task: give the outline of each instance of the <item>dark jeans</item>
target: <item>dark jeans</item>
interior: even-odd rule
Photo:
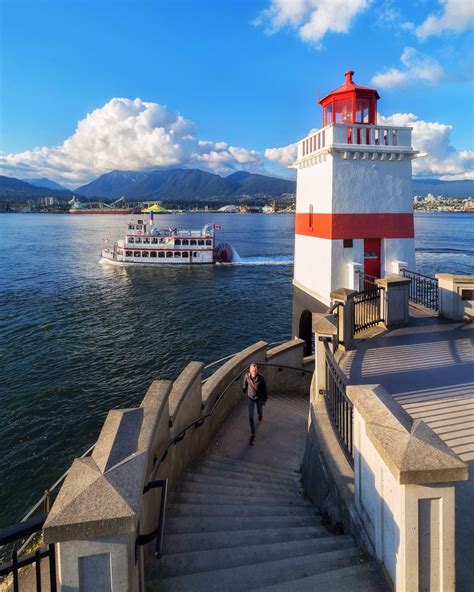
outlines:
[[[263,416],[263,399],[251,400],[253,399],[248,398],[249,424],[250,422],[251,435],[255,435],[254,411],[256,404],[257,408],[258,416]]]

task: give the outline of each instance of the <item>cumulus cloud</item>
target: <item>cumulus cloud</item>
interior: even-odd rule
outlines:
[[[378,73],[372,77],[372,83],[378,87],[387,88],[392,88],[422,81],[428,83],[436,83],[443,77],[443,70],[440,64],[433,58],[419,52],[414,48],[406,46],[400,59],[404,69],[391,68],[382,73]]]
[[[372,0],[270,0],[270,6],[263,10],[254,21],[254,25],[263,26],[268,34],[273,34],[285,28],[290,28],[296,31],[302,40],[319,46],[327,32],[347,33],[354,17],[368,7]]]
[[[442,7],[441,13],[437,15],[433,14],[429,15],[425,21],[414,30],[419,40],[423,40],[432,35],[438,35],[445,32],[450,32],[461,33],[474,25],[474,2],[471,0],[440,0],[439,2]]]
[[[101,108],[95,110],[79,122],[74,134],[57,147],[40,147],[20,153],[0,156],[0,168],[5,174],[16,176],[45,176],[70,186],[82,184],[101,174],[114,170],[144,170],[162,167],[200,167],[218,173],[229,173],[237,169],[259,167],[263,160],[258,152],[228,145],[224,142],[203,141],[196,138],[193,124],[182,116],[169,110],[165,106],[139,99],[114,98]]]
[[[265,150],[264,154],[265,158],[282,166],[288,166],[292,164],[296,160],[297,156],[297,144],[293,143],[283,147],[277,148],[269,148]]]
[[[412,143],[414,148],[427,156],[415,159],[413,163],[413,171],[415,176],[434,176],[446,180],[474,179],[474,151],[455,149],[450,143],[453,126],[436,122],[428,122],[421,120],[415,115],[411,113],[399,113],[386,117],[379,115],[378,120],[380,124],[403,126],[409,126],[413,128],[412,137]]]

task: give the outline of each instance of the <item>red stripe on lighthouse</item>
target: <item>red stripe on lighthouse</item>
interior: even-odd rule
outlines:
[[[413,213],[377,213],[347,214],[297,213],[295,217],[295,234],[328,239],[337,239],[390,238],[414,238],[414,222]]]

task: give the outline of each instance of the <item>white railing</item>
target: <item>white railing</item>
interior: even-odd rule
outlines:
[[[411,128],[407,127],[370,125],[364,124],[332,124],[310,134],[298,143],[298,160],[315,154],[331,146],[338,145],[350,146],[350,145],[378,147],[398,147],[411,148]]]

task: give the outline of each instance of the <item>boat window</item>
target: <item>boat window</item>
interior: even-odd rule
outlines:
[[[198,241],[198,245],[204,245],[204,239],[203,241],[202,239]]]
[[[143,241],[143,243],[148,244],[150,244],[150,239],[148,238],[144,238]]]
[[[140,257],[141,255],[140,251],[135,251],[134,253],[134,257]]]
[[[163,244],[165,243],[165,239],[161,238],[159,240],[159,244]]]
[[[198,252],[193,252],[193,257],[196,257],[194,258],[198,257]]]
[[[134,230],[135,228],[135,226],[133,225],[129,225],[129,227],[127,227],[131,230]]]
[[[128,242],[133,244],[134,243],[134,239],[133,237],[129,237],[128,240]]]
[[[185,252],[182,252],[182,257],[187,258],[189,258],[189,253],[187,251],[183,251]]]
[[[137,237],[135,241],[137,244],[141,244],[142,241],[140,237]]]
[[[173,255],[174,254],[170,251],[169,251],[167,252],[166,253],[166,258],[171,258]]]
[[[191,240],[190,241],[190,245],[192,246],[197,244],[197,241],[193,239]]]
[[[157,256],[157,255],[156,251],[151,251],[150,253],[150,257],[152,258],[156,258]]]
[[[126,257],[132,257],[132,251],[126,251]]]
[[[175,244],[176,246],[180,246],[181,244],[181,239],[175,239]]]
[[[206,240],[206,245],[212,245],[212,241],[210,240]]]
[[[177,251],[174,252],[174,257],[176,258],[181,257],[181,252]]]
[[[151,242],[153,243],[151,244],[158,244],[158,240],[157,238],[153,238]]]
[[[149,252],[147,251],[143,251],[142,253],[142,257],[147,257],[149,256]]]
[[[182,241],[182,245],[189,245],[189,240],[187,239],[183,239]]]
[[[158,253],[158,257],[160,258],[164,258],[165,257],[165,253],[163,251],[159,251]]]

